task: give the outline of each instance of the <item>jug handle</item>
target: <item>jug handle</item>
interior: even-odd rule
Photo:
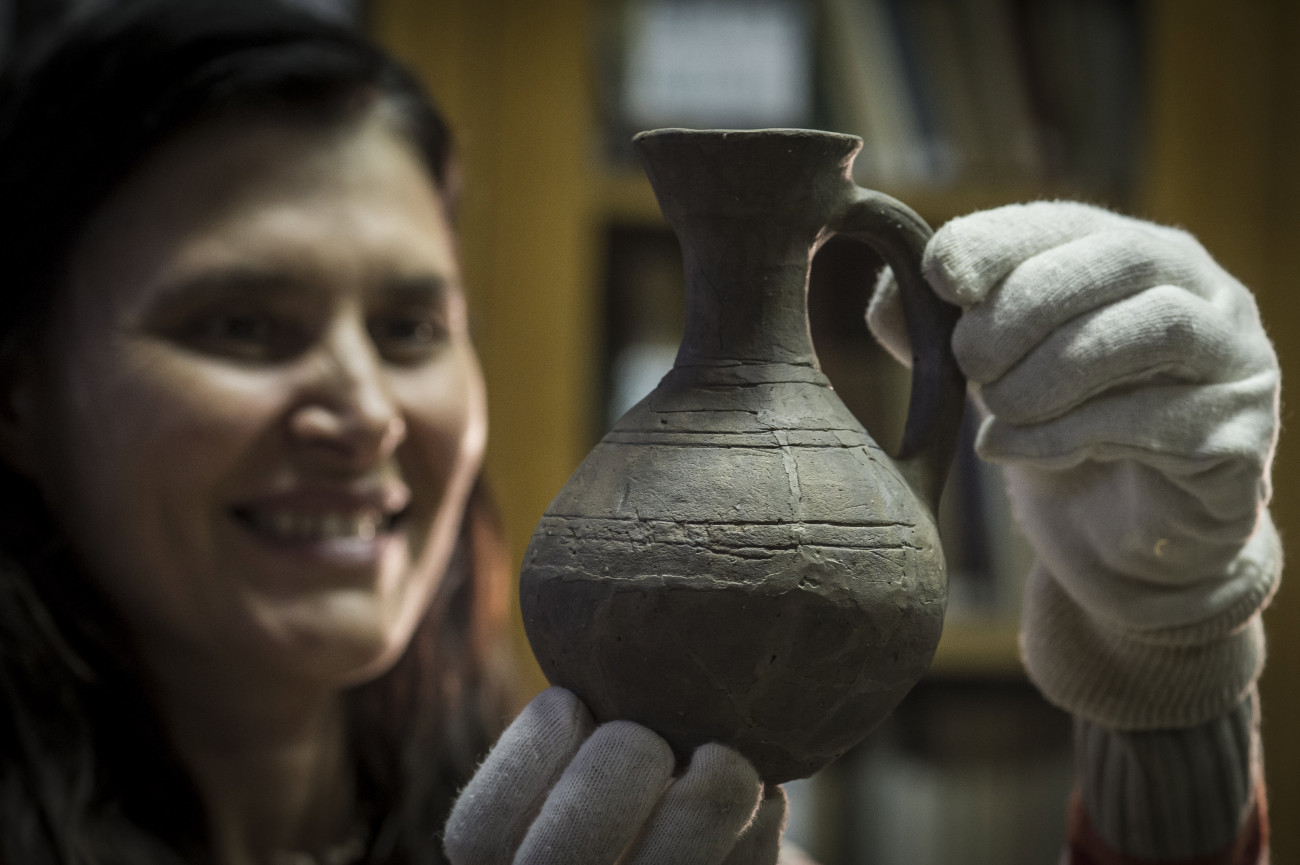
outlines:
[[[933,231],[921,216],[902,203],[886,194],[852,185],[849,198],[827,226],[833,233],[864,242],[877,251],[892,269],[900,288],[900,296],[912,348],[912,375],[908,412],[901,443],[894,459],[907,482],[934,513],[936,509],[956,449],[965,402],[966,383],[951,349],[951,336],[961,309],[938,298],[920,271],[923,251]]]

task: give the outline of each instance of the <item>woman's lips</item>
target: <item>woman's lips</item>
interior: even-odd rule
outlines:
[[[372,564],[379,556],[385,541],[392,537],[405,516],[410,496],[405,487],[388,487],[360,492],[345,490],[299,490],[260,498],[232,507],[232,513],[236,520],[261,541],[285,551],[302,553],[325,562],[346,565]]]
[[[370,541],[378,535],[391,531],[397,515],[386,515],[375,508],[366,506],[355,510],[306,511],[283,507],[263,508],[237,508],[234,513],[253,530],[269,538],[286,542],[325,541],[349,539]]]

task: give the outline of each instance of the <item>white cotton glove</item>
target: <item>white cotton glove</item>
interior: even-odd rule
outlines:
[[[752,765],[734,750],[714,743],[697,748],[681,776],[674,778],[675,760],[668,743],[647,728],[624,720],[595,725],[586,707],[570,691],[553,687],[536,696],[503,734],[456,802],[445,828],[444,847],[452,865],[615,865],[774,865],[787,809],[783,791],[777,786],[764,795],[764,787]]]
[[[977,213],[942,226],[927,247],[922,268],[937,294],[965,309],[952,337],[955,355],[985,416],[975,445],[980,456],[1001,465],[1017,521],[1038,555],[1022,614],[1022,648],[1029,676],[1049,699],[1075,714],[1114,729],[1187,727],[1221,716],[1240,703],[1261,671],[1264,654],[1259,612],[1275,590],[1281,566],[1280,543],[1266,509],[1277,426],[1280,370],[1250,293],[1216,263],[1191,235],[1081,204],[1043,201]],[[894,280],[886,271],[868,310],[869,327],[896,357],[910,357]]]

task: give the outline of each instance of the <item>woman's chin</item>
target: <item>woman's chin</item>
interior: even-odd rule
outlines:
[[[283,599],[258,605],[258,626],[265,640],[268,667],[278,673],[343,687],[355,685],[376,678],[393,665],[409,643],[414,625],[408,610],[402,610],[403,616],[394,614],[399,607],[369,591],[359,590],[341,591],[337,590],[290,602]]]

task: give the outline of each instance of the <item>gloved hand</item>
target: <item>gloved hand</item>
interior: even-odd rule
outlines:
[[[1275,589],[1281,565],[1280,544],[1266,509],[1277,426],[1280,370],[1251,295],[1188,234],[1078,203],[1043,202],[1009,206],[951,221],[938,231],[925,251],[923,270],[937,294],[965,309],[953,335],[953,349],[984,415],[976,452],[1001,466],[1017,521],[1038,555],[1025,598],[1021,642],[1028,674],[1049,699],[1075,714],[1114,729],[1188,727],[1221,716],[1246,697],[1263,664],[1263,636],[1258,614]],[[886,271],[868,310],[869,327],[896,357],[911,356],[894,281]]]
[[[784,792],[776,786],[764,798],[764,787],[752,765],[738,753],[720,744],[698,747],[681,777],[674,777],[675,760],[668,743],[647,728],[624,720],[595,725],[586,707],[570,691],[553,687],[536,696],[503,734],[456,803],[445,827],[444,846],[452,865],[494,865],[514,862],[534,865],[765,865],[775,864],[786,811]]]

